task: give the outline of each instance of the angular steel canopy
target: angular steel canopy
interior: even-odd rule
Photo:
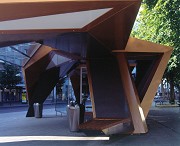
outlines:
[[[155,94],[170,56],[172,49],[168,47],[129,37],[132,28],[142,0],[52,0],[0,0],[0,47],[5,47],[23,43],[36,42],[42,44],[35,53],[24,66],[24,73],[29,102],[29,107],[28,116],[33,116],[33,103],[38,102],[42,104],[61,76],[71,73],[73,86],[77,100],[80,94],[78,90],[78,75],[72,72],[83,62],[87,67],[89,87],[93,111],[93,119],[80,125],[81,129],[101,130],[107,134],[111,134],[128,132],[133,133],[147,133],[146,119]],[[136,76],[132,76],[131,70],[136,66]]]

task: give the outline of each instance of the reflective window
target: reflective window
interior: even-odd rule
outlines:
[[[4,61],[5,62],[6,62],[20,66],[24,66],[27,62],[37,50],[40,46],[40,44],[38,43],[32,42],[30,43],[20,44],[12,46],[4,47],[0,48],[0,60]]]

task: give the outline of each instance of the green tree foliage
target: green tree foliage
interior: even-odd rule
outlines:
[[[134,37],[165,45],[173,47],[174,50],[168,64],[168,66],[164,75],[164,77],[168,79],[171,85],[171,90],[173,90],[174,86],[174,85],[179,88],[180,82],[180,1],[178,0],[143,0],[140,11],[138,15],[137,21],[134,27],[132,34]],[[171,95],[173,101],[173,95]]]
[[[4,67],[4,71],[3,69],[0,73],[0,84],[2,88],[6,88],[10,89],[14,88],[17,84],[21,82],[22,79],[20,75],[19,77],[20,69],[20,68],[16,66],[12,65],[5,64],[3,65]]]

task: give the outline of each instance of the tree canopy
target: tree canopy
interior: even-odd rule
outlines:
[[[166,45],[172,47],[174,49],[165,72],[164,77],[173,82],[173,84],[179,88],[180,84],[180,4],[179,0],[143,0],[138,16],[131,35],[134,37],[160,44]]]
[[[0,71],[0,83],[1,87],[10,89],[14,88],[17,84],[21,82],[22,79],[20,75],[19,76],[20,70],[20,68],[16,66],[7,64],[5,64],[3,65],[4,69],[5,70]]]

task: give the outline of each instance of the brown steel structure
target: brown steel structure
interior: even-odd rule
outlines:
[[[37,102],[43,104],[49,93],[59,80],[61,78],[68,74],[71,75],[72,84],[75,92],[76,98],[79,100],[80,93],[79,92],[80,79],[78,66],[82,64],[87,66],[88,80],[93,112],[93,119],[80,125],[81,129],[101,130],[107,134],[112,134],[124,132],[137,133],[145,133],[148,131],[146,123],[146,119],[155,94],[171,54],[172,48],[129,37],[132,28],[142,0],[52,0],[0,0],[0,47],[35,41],[41,44],[36,52],[23,67],[24,74],[29,103],[29,108],[27,116],[34,116],[33,109],[33,104]],[[134,78],[131,72],[136,66],[136,77]],[[39,22],[44,21],[40,26],[35,22]]]

